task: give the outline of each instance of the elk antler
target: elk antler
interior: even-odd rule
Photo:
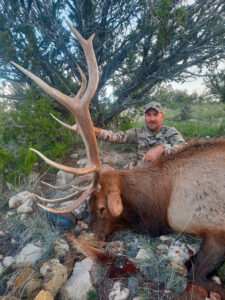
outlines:
[[[38,154],[45,162],[54,167],[73,174],[77,174],[81,175],[86,174],[93,173],[92,182],[90,186],[82,193],[76,202],[68,207],[61,209],[54,209],[38,204],[41,207],[51,212],[59,214],[65,214],[70,212],[84,202],[85,200],[97,186],[101,169],[100,160],[97,147],[97,143],[92,122],[89,111],[89,105],[97,89],[99,78],[98,73],[98,69],[95,55],[92,42],[94,37],[94,33],[89,39],[85,40],[75,28],[67,21],[68,26],[80,43],[84,51],[87,62],[89,79],[88,84],[84,74],[78,65],[77,66],[82,79],[81,87],[76,97],[72,98],[64,94],[47,84],[42,80],[27,70],[12,61],[12,64],[30,78],[47,93],[56,100],[71,111],[74,116],[81,135],[86,147],[89,164],[84,168],[74,168],[57,163],[49,159],[37,150],[31,148],[31,150]],[[70,196],[66,198],[57,199],[57,203],[66,201],[72,197]],[[39,197],[40,201],[49,202],[49,200]],[[71,195],[75,197],[75,194]],[[53,199],[52,203],[54,203]]]

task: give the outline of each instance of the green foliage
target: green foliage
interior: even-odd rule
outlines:
[[[225,103],[225,70],[222,70],[216,73],[214,72],[208,73],[207,77],[205,79],[206,86],[207,86],[211,94],[215,96],[217,100],[221,101],[221,102]]]
[[[161,103],[164,107],[173,109],[174,110],[181,107],[182,106],[188,106],[192,104],[193,103],[199,103],[201,100],[200,96],[194,93],[190,94],[185,90],[179,90],[173,89],[171,85],[161,85],[156,88],[151,100],[155,100]]]
[[[0,153],[0,167],[1,173],[5,179],[17,185],[23,177],[27,176],[32,172],[34,165],[38,162],[39,171],[44,167],[44,163],[38,159],[36,154],[28,149],[31,147],[37,149],[53,160],[57,160],[62,157],[71,149],[74,139],[71,132],[63,127],[50,116],[51,113],[60,119],[59,113],[53,111],[50,100],[46,98],[40,98],[34,102],[38,95],[32,87],[27,94],[27,98],[22,105],[9,109],[5,110],[3,119],[0,122],[0,126],[2,129],[2,133],[0,139],[0,146],[2,147]]]
[[[95,290],[89,290],[87,293],[88,298],[89,300],[93,300],[98,299],[98,296]]]
[[[181,120],[186,120],[190,119],[190,117],[192,110],[191,105],[192,104],[189,103],[185,104],[185,105],[181,107],[180,114],[180,116],[179,116]]]
[[[0,173],[2,177],[4,177],[6,173],[6,169],[9,164],[12,164],[14,156],[10,153],[6,151],[2,148],[0,146]]]

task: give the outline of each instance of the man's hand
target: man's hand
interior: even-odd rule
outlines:
[[[73,131],[74,130],[76,134],[80,135],[79,128],[77,124],[76,123],[73,127]],[[97,138],[98,137],[100,133],[100,128],[94,127],[94,131]]]
[[[165,151],[164,147],[160,145],[157,146],[149,150],[144,156],[142,161],[145,162],[155,161],[155,160],[159,159],[159,158]]]

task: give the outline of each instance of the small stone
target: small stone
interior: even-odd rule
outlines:
[[[54,300],[54,299],[50,292],[43,290],[41,290],[37,296],[36,296],[34,300]]]
[[[213,276],[212,279],[212,280],[218,284],[218,285],[222,285],[221,279],[217,276]]]
[[[33,193],[31,193],[28,191],[25,191],[21,192],[13,196],[9,199],[9,207],[12,208],[17,208],[23,204],[27,201],[29,200],[33,201],[37,198],[36,197]]]
[[[85,157],[85,159],[81,159],[77,161],[77,164],[81,167],[85,167],[87,164],[88,161]]]
[[[9,211],[8,213],[7,211],[6,218],[7,218],[16,214],[16,212],[14,211]]]
[[[78,153],[73,153],[75,154],[71,154],[71,158],[74,159],[78,159],[79,155]]]
[[[54,245],[54,249],[56,253],[57,253],[59,257],[63,257],[66,256],[70,249],[68,243],[63,239],[58,239],[53,243]]]
[[[73,272],[69,279],[63,287],[61,288],[60,293],[60,299],[81,300],[88,300],[87,295],[88,291],[93,290],[94,290],[94,288],[91,281],[90,274],[91,269],[93,265],[93,263],[90,259],[86,258],[86,259],[76,263],[74,267]]]
[[[20,220],[23,221],[27,218],[27,214],[23,213],[21,214],[20,215]]]
[[[8,267],[13,264],[15,260],[14,259],[12,256],[7,256],[3,258],[2,263],[4,267]]]
[[[152,258],[152,253],[148,251],[147,251],[144,249],[140,249],[137,254],[136,257],[137,260],[147,260]]]
[[[32,244],[27,244],[20,252],[16,257],[16,259],[15,261],[17,264],[25,262],[34,263],[36,263],[41,257],[43,249]]]
[[[2,263],[0,261],[0,274],[3,272],[4,268]]]
[[[28,214],[33,213],[33,201],[34,200],[30,199],[28,200],[17,208],[17,213],[20,214]]]
[[[156,246],[157,250],[158,250],[162,252],[167,252],[168,250],[168,246],[164,244],[159,244],[158,246],[157,244],[157,248]]]
[[[41,247],[41,241],[38,241],[34,244],[38,247]]]
[[[114,285],[112,290],[109,295],[109,300],[124,300],[128,299],[130,293],[128,289],[122,286],[122,283],[120,281],[116,281]]]
[[[169,241],[173,242],[176,240],[174,238],[166,235],[162,235],[158,238],[162,241]]]
[[[54,298],[58,292],[63,285],[67,282],[67,268],[60,263],[58,259],[51,259],[42,265],[40,269],[40,273],[44,276],[45,280],[44,287],[45,290],[50,292]]]

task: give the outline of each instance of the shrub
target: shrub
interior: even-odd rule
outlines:
[[[34,165],[37,161],[37,155],[29,150],[30,146],[40,151],[45,155],[49,157],[53,160],[56,160],[62,157],[71,150],[72,146],[76,141],[71,131],[63,127],[50,116],[51,113],[60,119],[59,113],[52,109],[50,100],[42,97],[34,101],[35,95],[33,91],[31,90],[26,99],[19,107],[17,106],[5,109],[4,118],[2,118],[0,126],[2,130],[0,140],[1,151],[0,152],[0,168],[3,179],[9,181],[14,184],[18,184],[21,178],[29,175],[32,171]],[[40,171],[44,166],[44,162],[38,160],[40,162],[38,166]]]

